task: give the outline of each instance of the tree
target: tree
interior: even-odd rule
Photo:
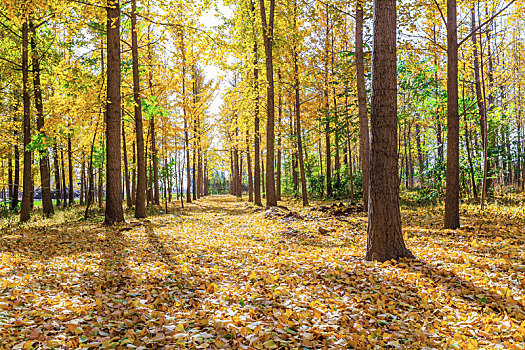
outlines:
[[[406,257],[413,258],[412,253],[406,248],[401,228],[401,219],[399,203],[398,163],[397,144],[397,70],[396,35],[396,0],[374,0],[374,42],[372,62],[371,130],[370,159],[370,185],[366,260],[384,261]]]
[[[30,219],[32,188],[32,178],[31,169],[32,159],[31,152],[28,146],[31,141],[30,101],[29,88],[29,62],[28,58],[29,42],[29,25],[27,19],[24,19],[22,26],[22,77],[23,119],[23,144],[24,148],[23,179],[23,193],[20,214],[20,221],[25,222]]]
[[[457,30],[456,0],[447,0],[447,90],[447,159],[446,182],[445,214],[444,219],[444,227],[447,229],[455,229],[460,226],[459,211],[459,116],[458,89],[458,53]]]
[[[368,211],[369,182],[369,146],[370,142],[369,137],[369,125],[367,113],[367,104],[364,65],[363,40],[363,6],[361,1],[358,1],[356,5],[356,35],[355,39],[356,75],[356,82],[358,94],[359,136],[360,134],[359,140],[362,177],[363,201],[363,207],[365,211]]]
[[[106,139],[107,141],[106,152],[107,161],[106,166],[106,199],[105,218],[104,225],[110,225],[124,221],[122,202],[121,167],[121,140],[120,135],[121,113],[121,68],[120,45],[120,7],[119,0],[109,0],[106,10],[107,12],[107,94],[106,117]]]
[[[146,175],[146,169],[144,149],[144,140],[142,114],[142,108],[140,94],[140,81],[139,72],[138,51],[137,18],[136,0],[132,0],[131,26],[132,44],[132,60],[133,82],[133,93],[134,105],[135,125],[137,152],[137,187],[135,199],[135,218],[142,218],[146,217],[146,184],[147,180]]]
[[[37,129],[39,133],[43,133],[44,123],[45,123],[44,118],[42,92],[40,74],[40,62],[37,51],[36,36],[36,30],[31,39],[31,45],[33,61],[33,79],[34,91],[35,107],[37,114]],[[42,201],[43,212],[44,216],[48,217],[54,214],[51,192],[51,185],[48,149],[46,148],[40,150],[40,157],[39,162],[41,179]],[[45,135],[40,134],[40,138],[45,138]]]
[[[277,206],[277,201],[275,183],[275,173],[274,169],[275,157],[274,145],[275,141],[274,122],[275,117],[274,94],[273,61],[273,41],[275,4],[275,0],[270,0],[269,19],[266,19],[265,0],[260,0],[260,8],[263,30],[263,36],[265,49],[266,63],[267,93],[267,122],[266,127],[267,131],[266,135],[267,145],[266,143],[267,151],[266,157],[267,162],[266,171],[266,200],[267,206]]]

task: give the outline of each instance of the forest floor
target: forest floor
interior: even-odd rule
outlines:
[[[491,349],[523,349],[525,345],[525,214],[523,206],[490,206],[482,217],[474,207],[462,206],[463,229],[452,231],[441,230],[442,207],[404,208],[402,212],[406,243],[419,259],[412,261],[377,263],[364,261],[366,241],[366,216],[362,213],[336,218],[326,213],[300,208],[295,202],[285,201],[285,205],[301,215],[266,219],[266,212],[227,196],[213,196],[178,209],[179,203],[170,205],[169,214],[159,212],[141,223],[128,217],[128,226],[103,228],[100,215],[91,221],[80,220],[81,207],[64,210],[51,219],[35,219],[25,226],[4,225],[0,232],[0,349],[74,348],[159,349],[191,348],[308,349],[330,348]]]

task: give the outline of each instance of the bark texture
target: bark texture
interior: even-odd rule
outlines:
[[[412,253],[406,247],[403,239],[399,201],[397,138],[397,68],[396,45],[396,0],[374,0],[374,43],[372,63],[371,133],[370,162],[370,191],[367,236],[367,249],[366,256],[367,260],[385,261],[404,257],[413,258]]]
[[[122,202],[123,202],[121,190],[122,189],[121,172],[121,139],[120,135],[121,119],[121,75],[120,40],[120,5],[118,0],[108,1],[107,14],[107,93],[106,120],[106,138],[107,142],[106,153],[107,158],[106,169],[106,192],[105,225],[111,225],[115,223],[124,221]]]
[[[31,141],[30,105],[29,82],[29,64],[28,60],[29,38],[29,26],[27,21],[25,21],[22,26],[22,80],[23,114],[23,153],[24,157],[23,170],[23,192],[20,216],[20,221],[25,222],[30,219],[31,203],[31,190],[32,186],[31,171],[31,151],[27,149],[27,147]]]
[[[447,0],[447,49],[448,53],[447,70],[447,156],[446,183],[445,211],[444,222],[444,229],[454,229],[459,228],[460,224],[459,211],[459,192],[460,188],[459,177],[459,117],[458,94],[458,57],[457,26],[456,0]]]
[[[136,0],[132,0],[132,14],[131,18],[132,34],[132,60],[133,82],[134,113],[135,117],[136,148],[137,168],[137,181],[135,199],[135,218],[146,218],[146,186],[147,186],[145,157],[144,148],[144,139],[142,113],[141,105],[140,90],[139,64],[138,59],[138,41],[136,29],[137,22],[136,9]]]
[[[364,70],[363,36],[363,23],[364,19],[362,3],[359,1],[356,6],[356,74],[358,98],[359,132],[360,136],[359,143],[360,148],[359,150],[360,154],[362,177],[363,201],[363,207],[366,212],[368,209],[369,185],[369,129],[367,111],[367,103]]]

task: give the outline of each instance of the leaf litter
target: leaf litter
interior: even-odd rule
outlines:
[[[303,209],[291,202],[286,205],[293,209],[293,220],[286,220],[286,215],[266,215],[228,196],[204,198],[182,210],[171,208],[172,214],[152,217],[142,223],[132,222],[126,229],[101,227],[98,223],[78,222],[22,228],[0,235],[0,349],[76,348],[103,349],[228,349],[408,348],[489,349],[523,349],[525,345],[525,237],[520,229],[524,220],[523,212],[508,208],[489,208],[482,220],[474,208],[464,207],[464,229],[449,232],[440,228],[440,208],[403,209],[404,230],[407,243],[420,260],[382,263],[369,262],[362,260],[366,243],[366,215],[358,212],[342,221],[325,211]]]

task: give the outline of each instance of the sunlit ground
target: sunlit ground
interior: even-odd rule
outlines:
[[[0,237],[0,348],[146,348],[223,348],[278,349],[356,348],[521,349],[525,347],[525,256],[524,213],[520,206],[489,206],[482,218],[476,206],[462,206],[462,230],[442,231],[442,207],[413,208],[402,211],[406,241],[419,260],[408,262],[378,264],[364,261],[366,215],[362,214],[337,219],[316,211],[304,210],[288,200],[285,205],[302,213],[306,220],[285,222],[280,219],[264,219],[264,212],[228,196],[215,196],[178,209],[179,203],[170,206],[169,214],[159,214],[143,224],[124,230],[102,227],[99,220],[77,221],[82,215],[80,209],[63,210],[50,220],[34,220],[22,229],[4,219]],[[332,231],[327,234],[319,234],[319,226]]]

